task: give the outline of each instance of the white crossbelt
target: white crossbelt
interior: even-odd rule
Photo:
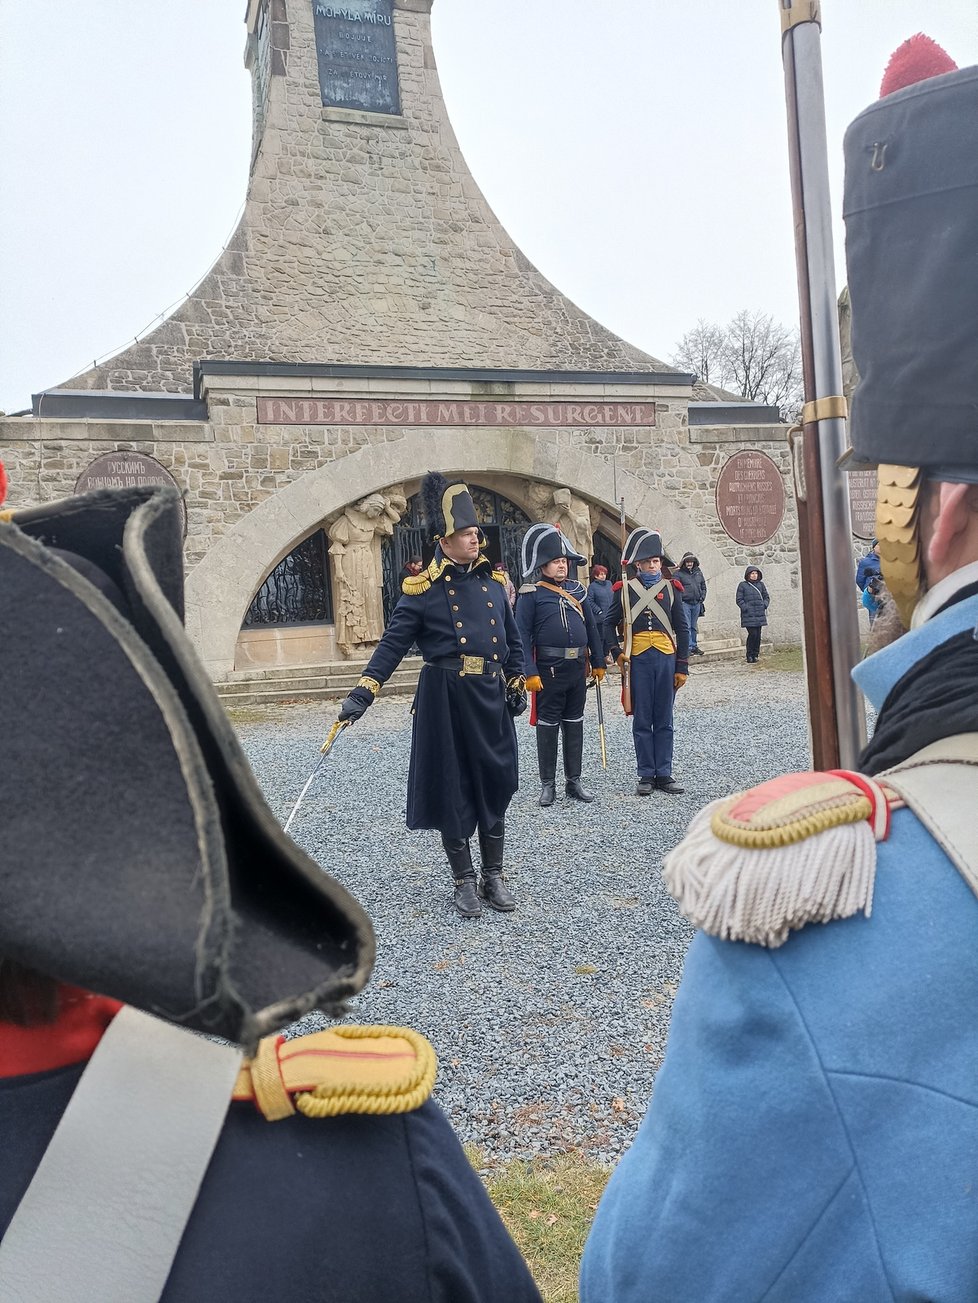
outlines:
[[[878,781],[891,788],[901,797],[954,863],[974,893],[978,896],[978,733],[966,733],[945,738],[922,749],[900,764],[875,776]]]
[[[0,1303],[158,1303],[226,1115],[242,1056],[239,1047],[218,1044],[126,1006],[111,1022],[88,1064],[0,1245]]]

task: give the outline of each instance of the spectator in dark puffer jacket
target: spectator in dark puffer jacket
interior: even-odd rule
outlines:
[[[705,601],[707,586],[697,557],[692,552],[686,552],[682,558],[676,575],[683,587],[682,599],[684,603],[690,634],[690,655],[702,655],[697,639],[697,626],[699,618],[705,613]]]
[[[747,629],[746,658],[747,663],[757,663],[761,639],[761,628],[767,625],[766,614],[770,599],[759,568],[755,566],[748,566],[745,572],[744,579],[739,583],[736,594],[736,601],[741,613],[741,626]]]

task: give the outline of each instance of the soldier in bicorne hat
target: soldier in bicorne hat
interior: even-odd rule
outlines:
[[[376,951],[370,920],[344,888],[286,837],[261,795],[223,709],[183,630],[182,513],[173,489],[102,491],[24,510],[0,512],[0,679],[4,693],[0,760],[0,1299],[126,1303],[239,1303],[262,1293],[289,1300],[539,1303],[539,1294],[463,1151],[431,1096],[436,1064],[432,1046],[409,1028],[342,1026],[286,1040],[284,1028],[315,1009],[336,1017],[367,981]]]
[[[877,531],[884,579],[909,631],[856,666],[853,677],[879,714],[857,772],[791,774],[705,807],[665,865],[666,884],[696,927],[672,1017],[668,1048],[647,1117],[598,1208],[582,1265],[582,1303],[764,1299],[769,1303],[889,1300],[969,1301],[978,1298],[978,550],[978,66],[959,70],[933,42],[919,35],[900,48],[888,67],[880,100],[856,118],[846,134],[845,221],[853,358],[859,373],[850,428],[854,457],[878,467]]]
[[[352,722],[361,717],[414,642],[418,644],[425,662],[415,698],[407,802],[407,828],[439,830],[455,882],[454,903],[462,917],[478,917],[482,910],[469,841],[478,829],[481,857],[481,896],[492,909],[508,913],[516,903],[503,877],[504,816],[518,785],[517,743],[513,717],[526,707],[522,647],[502,575],[495,572],[483,551],[484,539],[467,485],[448,482],[438,473],[429,473],[422,484],[422,504],[435,551],[432,561],[418,576],[406,579],[388,627],[357,685],[343,704],[338,718]]]
[[[654,790],[679,795],[685,790],[673,778],[674,727],[673,720],[675,693],[685,684],[688,674],[689,632],[680,585],[663,574],[663,564],[672,565],[665,555],[659,532],[638,527],[629,534],[622,552],[623,582],[607,616],[605,640],[630,682],[630,700],[623,703],[631,715],[637,766],[636,795],[647,796]]]
[[[522,541],[521,554],[524,584],[519,591],[516,614],[525,656],[524,667],[527,689],[535,693],[535,722],[541,792],[538,805],[548,807],[555,801],[558,736],[562,738],[566,795],[588,804],[594,799],[581,783],[588,655],[591,675],[600,683],[605,674],[603,636],[585,589],[579,581],[568,579],[569,564],[585,565],[587,560],[572,549],[563,533],[548,523],[532,524]]]

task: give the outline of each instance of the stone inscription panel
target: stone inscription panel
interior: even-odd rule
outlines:
[[[401,113],[392,0],[312,0],[322,105],[395,115]]]
[[[170,472],[154,458],[146,454],[128,450],[121,450],[99,455],[82,472],[75,484],[75,493],[79,494],[102,489],[127,489],[136,487],[157,486],[179,489],[176,481]],[[186,505],[181,497],[185,533],[186,529]]]
[[[463,426],[511,427],[534,426],[565,427],[648,427],[655,425],[655,402],[620,403],[616,402],[502,402],[421,400],[311,399],[285,397],[259,398],[257,402],[258,423],[265,424],[422,426]]]
[[[744,450],[734,454],[723,466],[716,487],[716,507],[720,524],[730,538],[743,545],[754,546],[768,542],[781,526],[785,511],[785,492],[782,478],[776,463],[766,454],[758,450]]]
[[[877,472],[873,469],[853,472],[848,477],[853,536],[868,541],[876,536]]]

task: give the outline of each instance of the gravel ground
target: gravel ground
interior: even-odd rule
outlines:
[[[409,833],[403,825],[410,736],[409,697],[380,698],[361,721],[342,734],[291,828],[298,843],[357,896],[374,921],[379,955],[371,983],[350,1007],[353,1021],[407,1024],[428,1035],[440,1056],[437,1096],[463,1139],[483,1149],[488,1161],[578,1151],[598,1162],[613,1162],[631,1139],[645,1109],[664,1048],[670,1012],[691,930],[660,883],[659,860],[680,837],[693,813],[707,801],[809,763],[803,674],[735,665],[696,668],[677,700],[675,776],[686,785],[685,796],[634,797],[634,760],[629,727],[618,706],[616,678],[604,690],[609,769],[601,771],[591,692],[584,780],[597,797],[589,807],[562,798],[549,810],[539,810],[534,738],[526,715],[519,720],[521,787],[507,815],[507,872],[519,905],[515,913],[462,921],[450,904],[451,877],[436,833]],[[284,820],[313,764],[336,705],[317,701],[241,711],[236,726],[272,808]],[[299,1025],[305,1031],[323,1024],[313,1016]]]

